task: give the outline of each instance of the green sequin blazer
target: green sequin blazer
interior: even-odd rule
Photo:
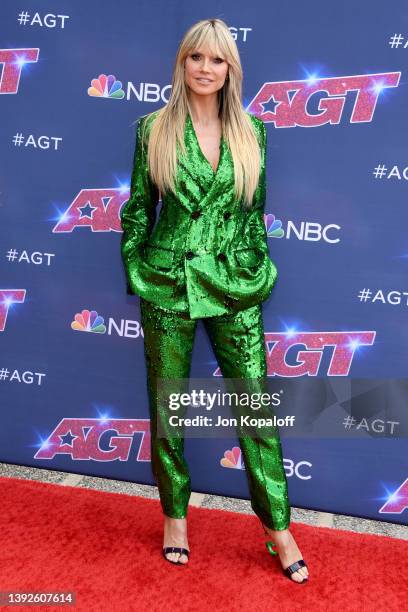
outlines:
[[[156,224],[159,191],[149,176],[147,161],[147,146],[142,144],[141,130],[147,115],[140,117],[136,129],[136,141],[129,199],[122,207],[120,215],[122,229],[121,252],[127,279],[127,294],[136,294],[153,303],[173,311],[187,311],[192,319],[226,314],[254,306],[269,296],[277,278],[277,269],[269,256],[264,214],[266,191],[265,164],[267,139],[264,122],[248,113],[255,128],[261,150],[261,171],[251,210],[246,211],[234,196],[234,176],[232,156],[226,142],[221,137],[219,162],[216,173],[201,150],[190,115],[186,115],[185,132],[186,155],[182,155],[178,148],[178,164],[176,176],[176,194],[170,192],[162,197],[162,207]],[[148,139],[149,124],[146,131]]]

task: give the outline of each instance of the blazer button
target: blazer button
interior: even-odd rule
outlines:
[[[191,217],[194,219],[196,219],[201,215],[201,211],[200,210],[196,210],[191,213]]]
[[[224,253],[219,253],[217,257],[220,261],[225,261],[226,259],[226,257]]]
[[[225,212],[224,215],[224,219],[226,220],[230,218],[231,214],[231,212]]]
[[[194,253],[191,251],[187,251],[185,255],[186,258],[188,259],[192,259],[194,257]]]

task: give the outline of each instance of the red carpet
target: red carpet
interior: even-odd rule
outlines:
[[[270,610],[324,612],[330,611],[365,612],[384,609],[388,612],[407,609],[408,595],[408,545],[406,541],[292,523],[291,529],[309,566],[310,578],[307,584],[296,584],[281,573],[279,559],[271,557],[265,547],[262,529],[255,516],[189,507],[189,542],[191,553],[189,566],[171,565],[161,556],[162,536],[162,517],[159,501],[118,494],[9,478],[0,478],[1,506],[0,591],[76,591],[76,611],[173,611],[177,612],[206,610],[263,612]],[[35,606],[32,610],[69,610],[75,607]],[[1,610],[22,609],[8,606]]]

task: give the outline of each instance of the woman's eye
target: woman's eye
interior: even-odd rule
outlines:
[[[196,53],[194,54],[192,54],[191,57],[194,61],[198,58],[200,58],[200,54]],[[216,63],[221,63],[225,60],[222,58],[216,57],[218,58],[214,58]]]

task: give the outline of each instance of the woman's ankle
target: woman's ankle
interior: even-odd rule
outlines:
[[[182,517],[172,517],[165,514],[164,515],[164,519],[171,520],[181,521],[186,519],[187,518],[186,516]]]

